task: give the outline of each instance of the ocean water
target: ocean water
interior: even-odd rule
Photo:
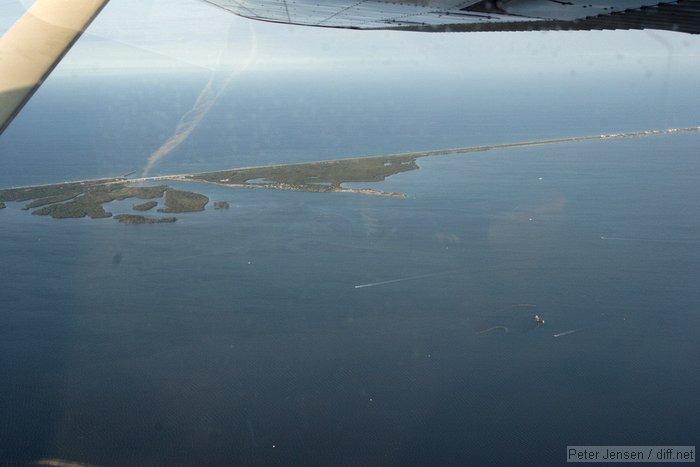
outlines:
[[[102,465],[563,465],[566,445],[693,445],[698,438],[700,284],[700,134],[586,142],[419,159],[420,169],[363,186],[407,193],[407,199],[354,195],[245,190],[197,184],[175,184],[230,203],[232,208],[180,215],[176,224],[136,226],[91,219],[56,220],[32,216],[13,203],[0,212],[0,464],[19,465],[46,458]],[[692,99],[663,102],[673,111],[638,113],[634,96],[611,105],[589,99],[574,112],[565,101],[542,112],[532,111],[541,94],[495,110],[487,93],[469,91],[455,99],[439,88],[400,102],[401,85],[386,95],[359,85],[352,96],[317,82],[318,98],[308,83],[290,78],[284,87],[253,86],[248,95],[235,87],[215,105],[192,136],[157,168],[166,173],[565,136],[696,125]],[[85,86],[57,82],[42,91],[0,141],[3,186],[115,175],[142,168],[146,157],[168,136],[207,78],[194,76],[175,82],[145,81],[140,88],[128,83]],[[62,120],[43,111],[58,104],[68,107]],[[66,91],[84,88],[82,107]],[[146,103],[135,106],[133,94],[141,92]],[[537,327],[535,312],[547,321]]]
[[[313,70],[306,72],[244,74],[233,80],[213,102],[197,129],[151,171],[151,175],[199,171],[218,170],[223,168],[317,160],[566,137],[697,126],[700,95],[686,91],[696,87],[697,76],[692,73],[654,76],[618,75],[532,77],[524,75],[515,83],[510,76],[477,77],[431,73],[427,71],[371,76]],[[165,74],[141,76],[59,77],[46,82],[0,139],[0,183],[2,187],[121,175],[145,169],[147,158],[172,135],[182,117],[191,114],[195,101],[211,80],[217,90],[223,78],[194,73],[175,75]]]

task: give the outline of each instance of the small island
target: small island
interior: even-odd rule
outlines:
[[[162,209],[158,209],[158,212],[167,213],[179,213],[203,211],[206,205],[209,201],[208,197],[200,194],[186,191],[172,189],[168,189],[165,193],[165,202],[166,208]]]
[[[0,203],[0,209],[2,209],[6,208],[6,207],[5,203],[1,202]]]
[[[218,201],[214,202],[214,208],[217,209],[229,209],[230,207],[229,203],[225,201]]]
[[[120,214],[115,216],[113,218],[121,223],[132,224],[145,224],[168,223],[173,223],[177,221],[177,218],[173,217],[148,217],[140,215],[124,214]]]
[[[150,210],[159,204],[155,201],[149,201],[144,203],[135,205],[134,204],[132,208],[137,211],[146,211]]]
[[[102,205],[94,202],[71,202],[62,204],[53,204],[39,209],[32,212],[33,215],[38,215],[43,216],[48,215],[54,218],[82,218],[88,216],[93,219],[111,217],[112,213],[105,210]]]

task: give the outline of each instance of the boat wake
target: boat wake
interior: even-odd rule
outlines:
[[[581,328],[577,329],[575,329],[566,331],[552,335],[556,338],[561,337],[575,333],[581,330]]]
[[[389,280],[370,283],[357,285],[354,286],[355,289],[365,288],[391,284],[407,281],[417,280],[422,279],[454,274],[456,271],[446,271],[448,272],[435,273],[423,275],[415,276],[400,278]]]

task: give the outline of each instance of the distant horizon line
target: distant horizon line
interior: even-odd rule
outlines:
[[[419,158],[446,155],[455,155],[496,150],[547,145],[583,142],[588,141],[624,139],[700,132],[700,126],[672,128],[658,130],[644,130],[629,132],[592,135],[574,136],[562,138],[546,139],[506,143],[440,149],[434,150],[359,156],[311,161],[228,168],[199,172],[141,177],[130,179],[126,177],[131,173],[119,176],[89,179],[71,180],[53,183],[48,183],[0,188],[0,190],[9,190],[50,186],[75,183],[99,182],[110,183],[140,183],[152,181],[169,180],[204,183],[204,181],[193,178],[188,178],[221,172],[301,165],[320,164],[374,158]]]

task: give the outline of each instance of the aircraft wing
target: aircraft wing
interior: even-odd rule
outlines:
[[[15,25],[0,38],[0,134],[17,114],[91,22],[106,4],[108,0],[38,0]]]
[[[361,29],[385,29],[434,32],[523,31],[570,30],[647,29],[658,29],[696,34],[700,33],[700,0],[655,1],[645,0],[483,0],[479,1],[466,0],[202,0],[243,17],[272,22],[323,27]]]
[[[700,0],[655,1],[647,0],[370,0],[201,0],[243,17],[271,22],[322,27],[374,30],[382,29],[435,32],[521,31],[632,29],[656,29],[700,34]],[[0,39],[0,135],[7,126],[109,0],[37,0],[30,10]]]

